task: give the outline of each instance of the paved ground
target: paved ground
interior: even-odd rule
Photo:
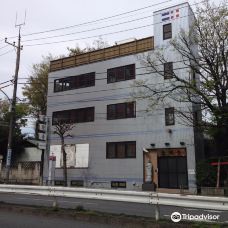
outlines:
[[[36,215],[27,213],[23,213],[12,211],[5,210],[5,211],[1,209],[0,212],[0,227],[3,228],[117,228],[113,225],[107,225],[91,223],[87,222],[77,221],[73,219],[67,218],[57,218],[52,216]]]
[[[16,194],[0,193],[0,202],[3,202],[17,204],[28,205],[45,206],[50,207],[53,205],[53,201],[56,200],[60,208],[75,208],[79,205],[82,205],[85,209],[90,210],[103,212],[120,214],[123,213],[129,215],[134,215],[146,217],[154,217],[155,213],[155,206],[151,205],[136,203],[121,202],[100,200],[82,199],[78,198],[58,197],[57,196],[55,200],[53,197],[47,196],[30,195]],[[170,220],[170,215],[174,212],[179,212],[182,214],[200,215],[202,214],[206,215],[208,214],[215,215],[219,215],[219,219],[218,222],[223,222],[228,223],[228,211],[214,210],[209,210],[207,209],[201,210],[194,208],[183,208],[172,206],[160,206],[160,212],[161,218]]]

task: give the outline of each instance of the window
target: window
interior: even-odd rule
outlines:
[[[196,73],[193,69],[192,74],[192,83],[195,88],[196,86]]]
[[[94,107],[90,107],[86,108],[76,109],[71,110],[67,110],[55,112],[53,112],[52,122],[52,126],[53,124],[54,126],[56,121],[60,121],[66,123],[76,123],[89,122],[93,122],[94,120]]]
[[[164,79],[168,79],[173,78],[173,62],[166,62],[168,63],[164,63]]]
[[[174,112],[174,108],[166,108],[165,111],[165,124],[166,126],[170,125],[174,125],[175,123]]]
[[[83,187],[84,185],[84,181],[82,180],[71,180],[71,186],[74,187]]]
[[[131,118],[135,118],[136,116],[136,107],[135,109],[136,103],[134,102],[130,102],[126,103],[112,104],[107,106],[107,119],[110,120],[116,119]]]
[[[106,147],[106,157],[107,159],[120,158],[136,158],[136,142],[134,141],[128,141],[126,142],[107,142]]]
[[[135,64],[130,64],[132,65],[129,65],[113,68],[107,70],[107,83],[112,83],[120,81],[135,79]]]
[[[199,124],[199,120],[198,113],[196,110],[194,113],[193,111],[193,120],[194,126],[197,126]]]
[[[58,79],[54,81],[54,92],[58,92],[81,88],[95,86],[95,72],[91,72],[91,73],[84,74],[76,76],[66,77],[67,78]]]
[[[55,186],[64,186],[64,181],[60,180],[55,180],[54,183]]]
[[[163,40],[169,39],[172,38],[172,24],[171,23],[163,25]]]
[[[111,187],[114,188],[126,188],[126,182],[124,181],[111,181]]]

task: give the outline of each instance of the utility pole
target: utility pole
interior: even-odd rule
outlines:
[[[20,54],[22,49],[21,42],[21,37],[20,33],[21,27],[22,24],[18,25],[15,26],[19,26],[18,42],[16,46],[15,42],[11,43],[7,41],[7,38],[5,38],[5,43],[6,43],[16,48],[17,52],[16,61],[15,73],[13,82],[14,82],[13,96],[11,104],[10,121],[9,128],[8,143],[7,150],[6,169],[6,179],[7,183],[9,181],[9,177],[11,162],[12,153],[13,137],[15,121],[15,117],[16,99],[17,89],[18,77],[20,61]]]

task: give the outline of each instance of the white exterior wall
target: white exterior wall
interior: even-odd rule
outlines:
[[[66,144],[80,144],[89,143],[89,168],[68,169],[68,180],[82,179],[86,181],[89,186],[110,187],[110,181],[127,181],[127,189],[140,189],[143,182],[143,148],[151,148],[150,143],[156,144],[156,148],[165,148],[164,143],[169,142],[171,148],[176,148],[181,147],[179,142],[185,142],[185,146],[187,150],[187,161],[189,170],[195,169],[194,133],[193,128],[189,127],[183,126],[177,118],[174,126],[165,126],[165,107],[161,106],[149,113],[142,111],[147,109],[148,105],[146,101],[136,101],[136,118],[111,120],[107,120],[107,105],[112,104],[125,102],[131,100],[132,85],[134,80],[130,80],[107,84],[107,69],[131,64],[135,64],[136,68],[136,80],[141,79],[148,79],[148,83],[158,85],[164,83],[163,77],[153,74],[142,75],[146,72],[137,55],[131,55],[71,68],[49,73],[49,79],[48,102],[47,114],[52,122],[52,113],[58,111],[95,106],[95,121],[86,123],[77,123],[72,132],[73,138],[66,140]],[[91,72],[96,72],[96,77],[95,86],[80,89],[70,90],[62,92],[54,93],[54,80],[60,78],[88,73]],[[125,141],[136,141],[136,158],[116,159],[106,159],[106,142],[112,142]],[[168,41],[163,41],[163,33],[160,12],[155,12],[154,17],[155,24],[154,29],[155,50],[162,45],[168,44]],[[185,30],[189,27],[189,18],[188,16],[172,21],[173,29],[173,35],[178,34],[181,25]],[[165,51],[170,61],[176,62],[179,57],[169,47]],[[190,12],[187,4],[179,6],[180,12],[180,17]],[[51,134],[50,143],[52,145],[60,144],[58,136]],[[189,174],[189,187],[195,187],[195,175]],[[56,169],[55,175],[56,179],[62,179],[62,169]],[[183,106],[187,104],[176,104],[169,100],[170,107]],[[186,69],[183,69],[183,78],[188,73]],[[172,134],[168,133],[168,129],[172,129]],[[44,179],[47,179],[47,173]],[[174,62],[174,68],[176,67]]]

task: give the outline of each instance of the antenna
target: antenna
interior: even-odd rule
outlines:
[[[18,16],[16,11],[16,14],[15,27],[22,27],[20,26],[25,25],[25,24],[27,13],[25,9],[24,18],[24,22],[22,23],[18,23],[17,25],[17,22]]]

